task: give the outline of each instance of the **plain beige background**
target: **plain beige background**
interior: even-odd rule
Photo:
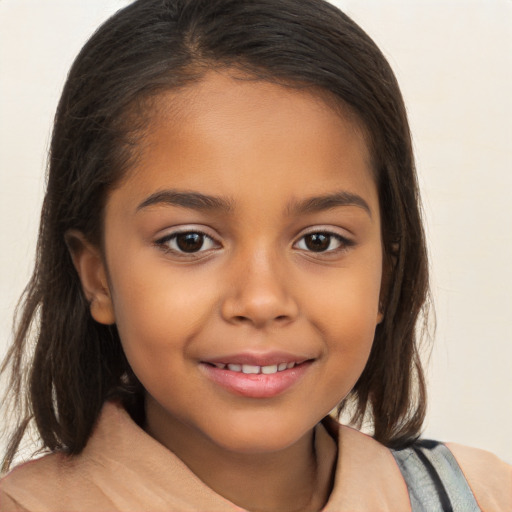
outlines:
[[[459,442],[492,450],[512,464],[512,400],[512,149],[512,0],[385,0],[341,0],[335,1],[369,33],[386,54],[399,79],[408,108],[414,139],[432,261],[432,285],[437,311],[437,331],[429,371],[430,408],[424,435],[428,437]],[[45,158],[53,114],[68,68],[87,37],[110,14],[129,2],[122,0],[0,0],[0,353],[4,352],[11,337],[11,321],[14,305],[28,278],[32,263],[44,183]]]

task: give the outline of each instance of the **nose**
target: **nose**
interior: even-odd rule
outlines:
[[[278,324],[283,325],[292,322],[297,318],[299,311],[298,304],[291,291],[291,280],[286,269],[286,262],[279,262],[278,257],[265,251],[259,251],[246,258],[240,257],[238,262],[233,264],[230,272],[226,295],[223,301],[221,309],[223,318],[231,324],[248,324],[260,329]]]

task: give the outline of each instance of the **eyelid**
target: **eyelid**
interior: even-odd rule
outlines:
[[[297,240],[303,237],[311,234],[315,234],[319,233],[326,234],[338,237],[348,241],[353,241],[353,237],[347,229],[342,228],[329,225],[317,225],[315,226],[311,226],[300,231],[296,238]]]

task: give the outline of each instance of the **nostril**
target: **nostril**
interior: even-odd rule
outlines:
[[[233,320],[238,323],[254,323],[255,320],[248,316],[241,315],[233,316]],[[274,316],[273,321],[282,322],[288,321],[290,317],[287,315],[279,315],[275,317]]]
[[[221,314],[224,319],[231,323],[235,323],[239,325],[251,324],[261,327],[273,322],[282,326],[291,321],[298,315],[298,307],[294,300],[288,297],[279,297],[275,294],[271,296],[267,295],[257,294],[254,290],[250,293],[246,288],[246,294],[242,296],[230,296],[225,299],[221,306]]]

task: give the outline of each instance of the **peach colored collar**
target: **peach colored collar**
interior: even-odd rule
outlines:
[[[13,500],[25,509],[52,512],[59,509],[80,512],[114,511],[133,512],[143,510],[154,512],[184,511],[191,512],[243,512],[240,508],[216,493],[195,476],[181,460],[137,426],[122,407],[108,402],[104,407],[95,430],[82,454],[71,458],[61,454],[51,454],[16,468],[0,484],[0,497]],[[338,437],[338,455],[334,489],[322,512],[373,512],[378,511],[409,512],[410,508],[406,486],[390,451],[369,437],[353,429],[335,424],[330,426]],[[316,442],[319,457],[332,441],[325,427],[321,424],[317,428]]]

